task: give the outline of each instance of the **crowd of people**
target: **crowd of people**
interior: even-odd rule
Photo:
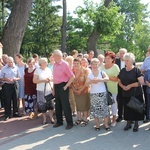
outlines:
[[[90,119],[93,118],[95,123],[94,129],[99,132],[100,128],[100,118],[102,118],[104,123],[104,127],[107,131],[111,130],[111,127],[115,127],[120,121],[124,120],[127,122],[124,130],[126,131],[132,128],[132,123],[134,123],[133,132],[137,132],[139,128],[138,121],[149,122],[150,118],[150,47],[148,47],[148,51],[145,60],[140,68],[136,67],[135,58],[134,54],[129,52],[124,48],[120,49],[117,56],[113,51],[107,51],[104,55],[100,53],[96,59],[94,56],[94,51],[90,50],[88,54],[77,53],[79,52],[77,50],[73,50],[71,54],[63,53],[59,50],[55,50],[49,55],[48,59],[45,57],[40,57],[36,54],[27,59],[27,63],[23,61],[23,57],[20,53],[15,55],[15,60],[11,57],[3,54],[0,64],[0,80],[2,89],[1,90],[1,107],[4,107],[4,120],[6,121],[12,117],[20,117],[23,115],[29,115],[29,118],[36,119],[41,112],[43,118],[42,123],[43,125],[47,124],[48,118],[55,129],[63,124],[64,116],[67,123],[66,130],[70,129],[74,126],[80,125],[82,128],[88,125]],[[133,95],[146,105],[145,110],[142,114],[137,113],[127,106],[128,103]],[[48,110],[39,111],[39,106],[46,102],[45,95],[49,94],[52,93],[55,98],[50,102]],[[107,90],[111,93],[114,100],[113,105],[108,105],[107,100]],[[22,112],[19,111],[20,106],[22,106]],[[73,117],[77,117],[74,123],[73,121]]]

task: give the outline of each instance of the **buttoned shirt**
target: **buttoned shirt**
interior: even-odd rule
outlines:
[[[20,76],[21,78],[20,73],[18,68],[14,63],[12,67],[10,67],[7,65],[4,66],[1,71],[0,78],[9,78],[13,81],[14,78],[20,78]],[[7,83],[6,81],[5,83]]]
[[[73,72],[72,71],[68,65],[67,62],[66,62],[63,60],[62,59],[59,63],[55,63],[53,69],[53,76],[54,84],[58,84],[64,82],[68,82],[71,77],[73,76]]]
[[[145,71],[149,69],[150,69],[150,56],[149,56],[146,58],[145,59],[140,69],[143,71]]]

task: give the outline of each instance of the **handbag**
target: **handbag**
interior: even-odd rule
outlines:
[[[128,101],[127,106],[133,110],[134,111],[140,114],[143,114],[145,109],[145,105],[143,101],[142,103],[139,99],[138,100],[135,96],[136,87],[134,91],[134,96],[131,97],[129,103]]]
[[[41,113],[45,113],[47,110],[46,102],[40,101],[37,103],[38,109],[38,111]]]
[[[107,105],[113,105],[111,104],[115,103],[114,99],[111,92],[109,92],[105,81],[104,84],[106,88],[106,93]],[[103,78],[102,71],[101,73],[101,74]]]
[[[46,101],[46,106],[47,110],[48,110],[53,107],[53,102],[51,101],[55,98],[52,93],[51,93],[47,95],[45,95],[46,86],[46,82],[44,88],[44,94],[45,96],[44,97]],[[50,83],[49,84],[52,92],[52,90],[53,90]]]
[[[111,94],[108,90],[106,93],[107,103],[107,105],[111,105],[116,102],[114,100],[112,94],[112,92]]]

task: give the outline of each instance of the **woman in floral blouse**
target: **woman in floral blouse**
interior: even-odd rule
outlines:
[[[76,103],[77,115],[77,122],[76,120],[75,125],[77,125],[81,124],[81,126],[86,126],[88,123],[88,118],[87,120],[88,114],[88,112],[90,108],[90,103],[89,88],[86,83],[87,76],[88,74],[88,70],[85,68],[81,66],[81,62],[80,58],[76,58],[75,60],[74,58],[73,67],[73,72],[75,76],[75,78],[72,84],[72,88],[74,93]]]

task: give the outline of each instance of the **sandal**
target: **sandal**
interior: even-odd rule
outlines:
[[[86,121],[82,120],[81,125],[81,127],[85,127],[88,123],[88,121]]]
[[[100,129],[100,127],[95,127],[95,131],[99,131]]]
[[[76,126],[80,124],[82,120],[78,120],[73,124]]]

